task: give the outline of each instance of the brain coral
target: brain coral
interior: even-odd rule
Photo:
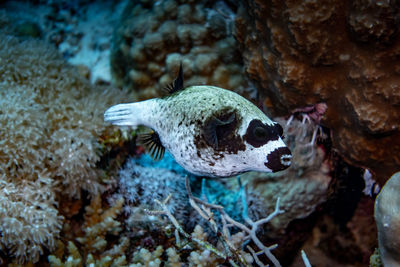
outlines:
[[[224,1],[192,1],[186,0],[146,1],[131,1],[125,10],[119,26],[116,30],[111,58],[113,77],[116,83],[120,86],[130,88],[137,92],[139,99],[149,98],[159,96],[160,90],[173,81],[181,61],[183,65],[185,80],[185,85],[211,84],[236,91],[243,94],[247,92],[249,86],[243,75],[242,58],[237,48],[237,43],[232,34],[235,5],[227,5]]]
[[[91,86],[88,81],[81,77],[76,70],[67,64],[55,49],[35,40],[22,41],[10,36],[0,35],[0,189],[0,246],[6,252],[16,257],[19,262],[28,261],[37,261],[42,251],[42,245],[53,250],[63,219],[57,212],[57,199],[62,199],[57,191],[68,197],[79,197],[83,188],[93,194],[102,190],[101,179],[102,172],[96,168],[96,163],[99,159],[99,146],[97,139],[99,135],[106,132],[102,114],[107,107],[122,100],[123,94],[107,89],[103,91]]]
[[[321,102],[327,103],[328,109],[325,118],[322,123],[333,130],[333,145],[349,162],[369,168],[376,174],[381,183],[400,167],[400,136],[399,125],[400,119],[400,38],[398,34],[400,10],[394,1],[372,1],[366,0],[346,1],[342,0],[328,1],[312,1],[245,0],[236,20],[236,36],[241,45],[248,74],[258,87],[265,100],[265,104],[277,113],[287,113],[296,108]]]

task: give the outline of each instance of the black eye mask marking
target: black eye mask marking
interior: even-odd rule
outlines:
[[[264,124],[259,120],[252,120],[250,123],[244,136],[244,140],[248,142],[250,144],[255,147],[259,147],[263,145],[264,145],[270,141],[278,140],[281,137],[283,137],[283,131],[282,127],[278,124],[277,123],[273,125]]]

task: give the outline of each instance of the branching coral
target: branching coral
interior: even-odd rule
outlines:
[[[134,263],[129,266],[136,267],[156,267],[160,266],[161,262],[160,256],[161,257],[164,251],[162,247],[163,246],[157,246],[157,247],[154,251],[150,252],[150,251],[144,248],[141,248],[134,253],[133,256],[133,261]]]
[[[117,220],[116,215],[122,211],[122,206],[124,202],[122,198],[118,199],[112,198],[112,207],[106,208],[99,194],[92,199],[91,203],[86,209],[82,236],[75,240],[79,242],[68,241],[66,247],[61,243],[54,255],[48,256],[50,266],[55,267],[68,266],[73,267],[90,266],[90,264],[97,266],[159,266],[164,263],[168,266],[180,266],[187,262],[191,266],[204,266],[204,262],[214,265],[222,260],[214,256],[210,255],[210,251],[201,247],[194,246],[185,240],[177,239],[175,245],[164,243],[160,240],[151,248],[133,244],[133,239],[129,238],[131,229],[124,229],[123,225]],[[201,240],[206,243],[207,235],[198,225],[190,236],[190,238]],[[165,225],[160,227],[160,234],[166,234],[170,240],[172,236],[168,233],[169,228]],[[182,250],[188,251],[189,255],[182,260],[180,255]],[[68,225],[64,231],[70,231]],[[113,239],[120,236],[117,242]],[[234,240],[244,240],[241,238],[237,239],[233,237]],[[110,239],[115,241],[110,243]]]
[[[121,101],[124,94],[107,88],[98,89],[92,86],[73,68],[67,64],[55,49],[39,41],[31,40],[22,41],[10,36],[0,35],[0,148],[0,180],[2,184],[1,233],[0,242],[20,261],[37,261],[43,245],[52,250],[63,220],[57,213],[56,191],[71,197],[80,197],[82,188],[93,194],[101,192],[103,188],[101,180],[105,174],[95,166],[100,157],[97,139],[100,134],[108,131],[102,119],[102,112],[110,105]],[[37,192],[43,192],[42,196]]]
[[[116,220],[116,216],[121,212],[124,201],[124,198],[117,199],[111,208],[104,209],[100,195],[96,195],[92,200],[90,205],[86,207],[85,220],[83,227],[84,235],[76,239],[81,245],[79,250],[73,241],[69,241],[67,247],[67,255],[64,255],[64,251],[59,249],[58,255],[53,255],[49,256],[49,261],[51,266],[88,266],[93,263],[96,266],[122,266],[127,264],[125,254],[129,245],[129,239],[122,236],[117,244],[111,245],[106,241],[106,235],[112,235],[117,236],[122,230],[120,223]],[[65,261],[61,260],[65,257]]]
[[[85,236],[76,239],[84,246],[85,251],[103,251],[107,244],[105,237],[106,234],[112,234],[117,235],[121,230],[119,222],[115,220],[116,216],[120,213],[124,202],[124,198],[117,199],[112,207],[112,208],[103,211],[101,203],[100,195],[97,195],[92,201],[90,206],[86,207],[85,222],[83,226]]]
[[[137,237],[149,241],[141,242],[136,248],[134,259],[135,266],[147,266],[151,262],[156,265],[167,261],[172,264],[187,263],[191,266],[203,266],[209,264],[213,265],[228,262],[231,258],[233,263],[237,260],[242,263],[254,261],[250,253],[242,251],[241,246],[245,239],[247,234],[251,235],[253,239],[259,241],[258,245],[269,255],[269,248],[263,246],[255,234],[260,234],[260,225],[269,221],[270,218],[258,221],[260,216],[263,212],[254,212],[254,203],[258,199],[254,196],[250,197],[253,206],[249,206],[250,202],[241,200],[244,191],[240,194],[232,192],[217,182],[210,184],[211,188],[207,191],[207,195],[214,201],[221,201],[229,207],[229,212],[234,210],[233,206],[237,205],[239,200],[246,210],[247,218],[250,228],[235,219],[244,220],[237,209],[233,212],[235,220],[219,205],[211,205],[202,210],[202,203],[196,204],[199,199],[194,197],[189,190],[189,198],[184,176],[186,172],[177,165],[167,153],[165,159],[159,162],[148,162],[145,156],[135,159],[128,160],[125,167],[121,170],[118,183],[120,190],[109,199],[113,200],[121,196],[127,200],[124,209],[129,216],[125,221],[127,233],[133,241]],[[165,220],[161,220],[153,214],[171,214],[167,217],[172,220],[174,227],[179,227],[180,234],[175,233],[175,245],[168,240],[174,240],[170,227]],[[153,200],[169,198],[167,202],[159,202],[163,210],[159,212],[143,213],[143,209],[154,210],[158,208]],[[155,255],[151,248],[161,244],[166,251],[161,255]],[[231,235],[228,230],[233,221],[239,229],[239,233]],[[211,229],[206,233],[202,231],[203,227],[209,228],[209,222],[212,222]],[[220,237],[222,230],[227,235],[225,240]],[[221,192],[216,193],[212,190],[225,191],[225,195]],[[217,209],[214,216],[210,209]],[[165,234],[169,239],[159,238]],[[219,228],[218,224],[223,224],[223,230]],[[206,192],[204,183],[202,183],[204,188],[201,192]],[[211,242],[206,239],[209,233]],[[168,166],[172,171],[162,168]],[[182,249],[186,251],[182,258]],[[158,236],[157,241],[151,236]],[[224,213],[223,217],[215,215]],[[249,217],[255,218],[254,223]],[[181,253],[177,254],[177,248]],[[193,178],[193,183],[197,185]]]

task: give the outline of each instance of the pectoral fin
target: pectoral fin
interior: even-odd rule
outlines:
[[[148,133],[139,134],[137,140],[138,144],[142,145],[153,159],[157,161],[162,159],[164,154],[165,150],[164,146],[162,144],[158,134],[154,131],[152,131]]]

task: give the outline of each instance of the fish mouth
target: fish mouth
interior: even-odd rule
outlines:
[[[291,152],[287,147],[279,147],[268,154],[267,159],[267,161],[263,164],[268,168],[273,172],[276,172],[281,171],[289,167],[291,164],[292,157]]]

